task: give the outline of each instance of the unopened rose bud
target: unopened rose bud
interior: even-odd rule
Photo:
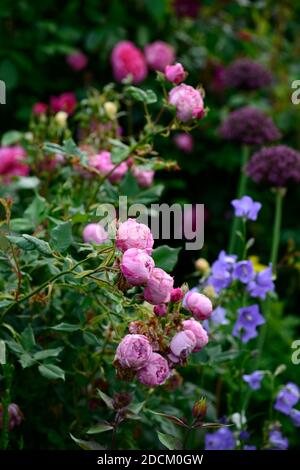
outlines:
[[[195,261],[195,266],[196,270],[200,272],[201,274],[205,274],[209,272],[210,268],[210,266],[208,262],[205,258],[199,258],[199,259]]]
[[[156,315],[162,317],[166,315],[167,309],[167,305],[165,304],[161,304],[159,305],[155,305],[153,309],[153,311],[155,314]]]
[[[57,124],[62,128],[66,126],[68,115],[65,111],[59,111],[55,116],[54,118]]]
[[[193,407],[192,413],[193,417],[197,419],[197,420],[201,420],[204,418],[205,418],[207,411],[207,406],[206,399],[205,397],[201,397],[200,400],[196,401]]]
[[[104,108],[105,112],[108,117],[108,118],[112,120],[116,118],[117,111],[117,107],[115,103],[110,101],[108,101],[104,103]]]
[[[132,399],[132,395],[129,393],[124,393],[126,392],[122,393],[115,393],[113,401],[113,406],[115,410],[119,410],[124,408],[128,406],[131,403]]]
[[[173,65],[167,65],[165,69],[165,75],[166,79],[172,83],[177,84],[178,84],[185,80],[187,74],[183,67],[181,63],[177,63]]]
[[[173,288],[171,292],[171,302],[176,303],[180,302],[183,298],[184,294],[181,288]]]
[[[208,297],[204,295],[197,292],[189,292],[185,299],[185,304],[187,309],[193,314],[196,319],[200,320],[204,320],[208,319],[211,315],[213,308],[212,303]]]

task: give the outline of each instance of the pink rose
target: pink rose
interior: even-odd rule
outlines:
[[[154,242],[153,237],[149,228],[144,224],[137,223],[135,219],[130,218],[125,222],[120,224],[117,233],[116,240],[116,244],[117,248],[123,252],[131,248],[138,248],[145,251],[148,255],[152,253],[152,249]]]
[[[167,311],[167,305],[165,304],[161,304],[159,305],[155,305],[153,309],[154,314],[161,317],[165,316]]]
[[[83,239],[85,243],[93,243],[101,245],[102,244],[108,240],[108,234],[102,225],[98,223],[91,223],[86,226],[83,231]]]
[[[129,283],[136,286],[146,284],[150,276],[151,271],[154,267],[154,262],[152,258],[144,251],[140,249],[134,248],[130,248],[124,252],[121,263],[121,270],[124,276]]]
[[[132,169],[132,173],[133,175],[136,179],[140,187],[145,188],[147,188],[151,186],[153,182],[155,172],[152,170],[145,170],[142,168],[137,166],[133,166]]]
[[[171,302],[176,303],[180,302],[183,298],[184,296],[184,294],[181,288],[173,288],[171,294]]]
[[[128,168],[127,164],[125,161],[117,166],[112,163],[111,156],[110,152],[106,151],[102,151],[100,154],[89,156],[89,164],[100,172],[104,176],[111,172],[108,178],[111,183],[115,183],[120,181],[127,172]]]
[[[190,134],[186,133],[179,133],[174,137],[174,141],[177,147],[181,150],[186,153],[190,153],[193,151],[194,143],[193,137]]]
[[[169,93],[169,104],[176,106],[176,114],[179,120],[186,122],[194,118],[199,119],[204,116],[204,104],[203,99],[199,91],[191,86],[183,84],[173,88]]]
[[[117,348],[115,357],[119,362],[122,368],[131,368],[135,370],[139,369],[145,366],[148,362],[152,354],[152,348],[146,336],[138,334],[129,334],[124,337],[120,343]]]
[[[46,103],[40,102],[38,102],[34,104],[32,109],[32,113],[37,116],[44,114],[46,114],[48,109],[48,105]]]
[[[183,327],[185,331],[192,331],[196,339],[196,345],[192,352],[196,352],[200,351],[203,347],[207,345],[208,341],[208,336],[206,331],[199,322],[192,318],[187,320],[183,321]]]
[[[26,151],[20,146],[16,145],[17,146],[5,147],[0,147],[0,175],[2,175],[4,184],[8,184],[11,182],[11,178],[15,176],[28,176],[29,172],[29,166],[25,162],[26,155]]]
[[[75,109],[77,102],[75,94],[71,92],[66,92],[58,96],[54,96],[50,97],[50,104],[52,111],[56,113],[60,111],[64,111],[69,115],[73,113]]]
[[[208,319],[211,315],[213,308],[212,304],[209,298],[202,294],[195,292],[189,292],[185,298],[185,303],[186,309],[190,311],[194,316],[197,320],[203,320]]]
[[[156,353],[152,353],[150,358],[146,365],[142,368],[138,370],[137,375],[138,380],[143,384],[150,387],[154,387],[163,384],[169,376],[170,370],[167,361],[160,354]]]
[[[159,40],[149,44],[145,48],[145,55],[146,61],[150,68],[154,70],[158,70],[159,71],[164,72],[166,66],[172,64],[175,59],[175,52],[172,46],[171,46],[165,42]]]
[[[170,301],[171,294],[173,287],[174,281],[172,277],[160,268],[154,268],[151,273],[146,287],[144,290],[144,296],[145,300],[154,305],[157,305],[162,303],[166,303]]]
[[[186,70],[185,72],[184,68],[181,63],[177,63],[173,65],[167,65],[165,69],[165,76],[167,80],[174,84],[178,84],[184,81],[187,75]]]
[[[111,59],[114,77],[117,82],[123,82],[121,81],[131,75],[133,83],[137,84],[141,82],[146,78],[147,74],[147,68],[146,64],[145,59],[142,53],[132,42],[128,41],[120,41],[114,48],[112,52]]]
[[[83,69],[87,66],[88,60],[87,56],[86,56],[83,52],[79,51],[69,55],[66,57],[66,61],[71,68],[75,71],[79,71]]]
[[[170,343],[170,349],[171,353],[170,358],[172,362],[178,362],[182,359],[187,358],[190,353],[195,349],[197,343],[196,338],[194,334],[190,329],[185,331],[181,331],[176,334],[172,339]]]

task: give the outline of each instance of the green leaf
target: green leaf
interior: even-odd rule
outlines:
[[[6,344],[12,352],[19,356],[21,354],[25,351],[24,350],[23,346],[15,341],[11,340],[12,341],[6,341]]]
[[[11,219],[10,223],[10,227],[12,231],[16,232],[33,231],[35,227],[31,221],[27,219],[23,218],[14,218],[16,219]]]
[[[45,198],[44,198],[38,194],[37,193],[35,197],[29,206],[26,209],[24,213],[24,218],[29,220],[33,225],[34,227],[42,222],[46,217],[48,213],[47,203]]]
[[[98,340],[97,336],[90,332],[87,331],[83,333],[83,338],[86,343],[91,346],[98,346],[100,345],[99,338]]]
[[[16,189],[35,189],[39,186],[40,182],[40,180],[36,177],[32,176],[34,177],[19,177],[17,181],[13,183],[13,187]]]
[[[14,144],[20,141],[22,137],[22,133],[18,131],[14,130],[12,130],[7,132],[2,136],[1,143],[2,146],[9,146]]]
[[[6,238],[12,243],[25,250],[26,251],[34,250],[34,245],[27,240],[22,237],[24,236],[16,236],[8,235]]]
[[[30,367],[35,364],[35,360],[33,358],[28,352],[25,352],[20,356],[19,361],[23,369]]]
[[[157,102],[157,97],[153,90],[147,89],[149,90],[145,90],[132,86],[130,86],[126,88],[125,93],[130,96],[137,101],[146,103],[147,104],[151,104]]]
[[[146,402],[144,400],[143,402],[135,403],[131,404],[126,408],[130,411],[135,414],[139,414]]]
[[[53,364],[43,364],[39,365],[38,369],[42,376],[46,378],[51,380],[56,379],[60,379],[65,380],[65,372],[59,367]]]
[[[63,322],[50,328],[56,331],[65,332],[72,332],[77,331],[81,329],[81,326],[79,325],[71,324]]]
[[[156,266],[166,271],[167,272],[171,272],[174,268],[178,260],[178,255],[181,249],[182,248],[172,248],[166,245],[163,245],[158,247],[153,251],[152,256],[155,262]]]
[[[31,326],[32,325],[28,325],[21,334],[20,341],[25,351],[30,351],[35,347],[36,343],[33,330]]]
[[[99,445],[97,442],[91,441],[87,441],[79,439],[74,436],[70,433],[70,435],[73,441],[80,447],[85,450],[102,450],[106,449],[104,447]]]
[[[136,179],[132,174],[131,172],[128,172],[122,180],[119,186],[120,193],[121,195],[125,195],[128,197],[132,196],[137,195],[141,192]]]
[[[109,139],[109,141],[113,146],[111,150],[111,158],[113,163],[116,164],[127,158],[126,157],[130,155],[130,147],[118,140],[114,139]]]
[[[29,241],[39,252],[45,255],[51,255],[52,253],[52,251],[50,247],[48,242],[45,242],[45,241],[27,234],[22,234],[22,237],[26,239],[25,240]]]
[[[55,227],[51,232],[51,239],[52,245],[55,250],[59,252],[63,252],[68,249],[71,244],[73,240],[72,235],[72,226],[71,222],[67,221],[60,224]]]
[[[159,432],[157,432],[159,440],[168,450],[181,450],[182,448],[182,443],[176,438],[170,435]]]
[[[100,397],[104,402],[107,406],[108,408],[113,410],[114,408],[113,403],[113,399],[111,398],[99,389],[97,389],[97,391]]]
[[[96,434],[105,432],[109,431],[113,429],[113,426],[109,424],[104,423],[100,423],[91,427],[87,432],[87,434]]]
[[[38,361],[41,360],[45,359],[49,357],[57,357],[63,349],[62,347],[57,347],[59,348],[51,349],[47,349],[40,351],[37,352],[33,354],[34,359]]]
[[[150,188],[143,191],[139,192],[138,197],[138,201],[140,204],[144,204],[146,205],[154,201],[156,201],[160,198],[162,193],[164,189],[164,185],[155,185]]]
[[[0,340],[0,364],[4,365],[5,363],[6,365],[6,345],[4,340]]]

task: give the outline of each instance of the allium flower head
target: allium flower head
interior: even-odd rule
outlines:
[[[276,402],[275,403],[274,408],[284,414],[289,415],[292,409],[298,402],[300,398],[300,392],[299,388],[295,383],[289,382],[281,389],[276,398]]]
[[[233,271],[233,279],[239,280],[241,282],[245,284],[249,283],[254,277],[255,275],[253,266],[252,262],[248,260],[244,260],[244,261],[237,262]]]
[[[259,63],[255,62],[250,59],[242,58],[243,59],[238,59],[232,63],[225,69],[224,76],[224,81],[226,86],[230,88],[242,89],[247,90],[253,90],[262,88],[267,86],[272,83],[272,76],[270,72],[263,66]]]
[[[175,53],[174,48],[167,43],[163,41],[158,40],[148,45],[144,49],[146,61],[148,65],[151,69],[160,71],[164,72],[166,67],[174,62],[175,58]]]
[[[176,107],[176,115],[180,121],[185,122],[189,121],[193,119],[201,119],[204,115],[204,104],[202,96],[199,90],[196,89],[189,85],[181,84],[171,89],[169,93],[169,103]]]
[[[200,4],[199,0],[174,0],[173,5],[173,7],[178,17],[186,17],[195,18],[197,17],[200,6]]]
[[[240,199],[236,199],[231,201],[231,203],[234,208],[236,217],[240,217],[255,221],[257,218],[258,213],[260,210],[262,206],[260,202],[255,202],[251,197],[247,196],[244,196]]]
[[[251,280],[247,286],[247,290],[251,297],[265,299],[267,294],[275,291],[275,285],[272,279],[273,275],[272,270],[272,265],[260,272],[256,274],[255,278]]]
[[[238,319],[234,326],[233,332],[233,336],[240,337],[243,343],[247,343],[251,339],[257,337],[258,333],[256,327],[265,323],[265,319],[263,317],[260,313],[259,308],[257,304],[246,307],[238,308]]]
[[[147,68],[145,59],[142,52],[130,41],[119,41],[114,48],[111,55],[111,60],[113,71],[114,77],[117,82],[122,82],[122,80],[130,76],[131,76],[133,83],[137,84],[141,82],[146,78],[147,74]]]
[[[252,107],[242,107],[230,113],[224,121],[219,130],[220,134],[225,140],[234,141],[250,145],[262,145],[269,142],[272,142],[280,138],[280,133],[270,117],[269,117],[259,109]]]
[[[293,183],[300,183],[300,153],[292,148],[284,145],[279,145],[277,146],[263,148],[257,152],[253,154],[247,165],[246,170],[248,176],[258,183],[262,183],[272,187],[285,187]]]
[[[224,427],[219,429],[213,433],[207,433],[205,437],[205,450],[235,450],[236,442],[233,433],[230,429]]]
[[[264,376],[264,374],[263,372],[258,370],[259,371],[254,371],[254,372],[248,375],[243,375],[243,379],[249,386],[252,390],[256,390],[260,389],[261,385],[261,382]]]

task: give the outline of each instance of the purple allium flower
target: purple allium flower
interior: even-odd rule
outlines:
[[[236,443],[232,431],[227,428],[220,428],[215,432],[206,434],[205,439],[205,450],[235,450]]]
[[[283,413],[283,414],[290,415],[292,409],[298,402],[300,398],[300,392],[299,388],[295,383],[289,382],[280,390],[276,398],[276,401],[274,407],[277,410]]]
[[[275,285],[272,279],[272,266],[270,265],[269,267],[258,273],[257,273],[255,278],[248,284],[247,289],[251,297],[265,299],[268,292],[274,292]]]
[[[295,409],[292,409],[289,415],[293,423],[296,427],[300,427],[300,411]]]
[[[249,386],[252,390],[256,390],[260,389],[261,385],[261,382],[263,378],[264,374],[263,372],[258,370],[259,371],[254,371],[254,372],[248,375],[243,375],[243,379]]]
[[[250,59],[246,58],[242,58],[236,60],[232,63],[225,69],[224,76],[224,81],[226,86],[230,88],[242,89],[247,90],[253,90],[262,88],[267,86],[272,83],[272,76],[270,72],[263,66],[259,63],[255,62]]]
[[[223,307],[219,306],[213,310],[211,317],[212,322],[216,325],[225,325],[229,323],[229,321],[226,317],[226,311]]]
[[[255,445],[244,445],[243,450],[247,450],[252,451],[250,450],[255,450],[257,449]]]
[[[248,106],[242,107],[230,113],[221,126],[219,130],[221,136],[226,140],[239,142],[250,145],[262,145],[266,143],[274,141],[280,138],[280,133],[270,117],[268,117],[262,110]]]
[[[212,264],[210,277],[208,279],[208,284],[211,284],[217,292],[228,287],[232,281],[232,273],[234,269],[236,260],[237,259],[236,255],[227,255],[225,251],[221,251],[217,260]]]
[[[269,436],[269,443],[272,447],[271,448],[275,450],[286,450],[288,447],[288,439],[282,436],[282,434],[279,430],[275,429],[274,429],[270,431]]]
[[[174,0],[173,7],[177,16],[180,17],[185,17],[196,18],[200,7],[199,0]]]
[[[257,329],[256,331],[257,326],[264,324],[265,320],[261,314],[260,315],[259,306],[256,304],[250,306],[239,308],[238,311],[239,316],[234,326],[233,332],[233,336],[240,337],[243,343],[247,343],[250,339],[255,338],[258,334]]]
[[[245,284],[247,284],[253,279],[255,275],[253,265],[251,261],[249,260],[244,260],[239,262],[235,265],[235,267],[233,273],[233,279],[236,279]]]
[[[247,196],[244,196],[240,199],[236,199],[231,201],[231,203],[234,208],[236,217],[241,217],[246,218],[246,219],[255,221],[257,218],[258,213],[260,210],[262,206],[260,202],[255,202],[251,197]]]
[[[290,184],[300,182],[300,153],[292,148],[284,145],[278,145],[276,146],[263,148],[257,152],[253,154],[247,165],[246,170],[248,176],[258,183],[263,183],[270,186],[281,187],[285,187]]]

